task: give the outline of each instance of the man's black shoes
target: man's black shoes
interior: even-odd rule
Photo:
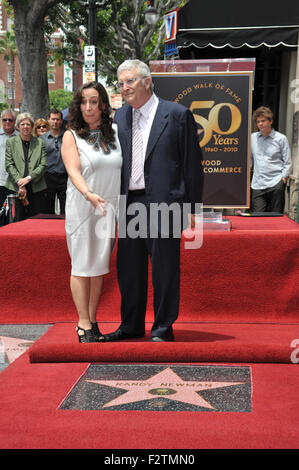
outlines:
[[[108,342],[125,340],[129,339],[140,338],[145,336],[145,334],[130,334],[126,333],[120,328],[117,329],[117,330],[109,334],[105,334],[101,336],[104,338],[100,338],[99,342]],[[174,341],[174,336],[172,332],[169,335],[161,337],[159,336],[154,336],[151,338],[151,342],[165,342]]]
[[[119,328],[116,331],[109,334],[104,334],[103,337],[104,337],[103,341],[106,342],[117,341],[135,338],[143,337],[145,336],[144,334],[134,335],[128,334],[123,331]]]
[[[170,333],[170,334],[164,337],[154,336],[151,338],[151,342],[165,342],[174,341],[174,337],[173,333]]]

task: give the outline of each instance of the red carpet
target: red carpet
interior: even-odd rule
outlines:
[[[203,247],[198,250],[182,250],[182,294],[180,319],[175,325],[176,342],[156,344],[148,342],[149,334],[143,340],[106,344],[78,344],[74,331],[76,316],[69,289],[69,260],[66,246],[63,220],[30,220],[0,228],[0,240],[2,252],[0,267],[0,323],[56,323],[40,340],[2,372],[0,378],[0,439],[1,449],[129,449],[299,449],[298,368],[292,362],[298,362],[299,324],[298,318],[299,250],[299,226],[287,218],[245,218],[231,217],[233,228],[231,233],[217,233],[205,232]],[[237,412],[143,411],[60,409],[61,404],[76,385],[91,361],[103,363],[130,364],[133,368],[136,363],[211,365],[220,364],[250,366],[252,389],[252,412]],[[115,330],[119,323],[119,295],[116,281],[114,252],[111,274],[105,279],[104,293],[99,311],[100,326],[104,333]],[[151,320],[151,303],[147,320]]]
[[[60,410],[60,404],[86,369],[87,363],[61,364],[30,364],[28,355],[24,354],[1,373],[0,388],[0,413],[1,417],[0,440],[2,449],[291,449],[299,447],[298,371],[296,365],[262,364],[250,365],[253,385],[252,398],[253,407],[251,412],[235,413],[207,412],[182,412],[104,411]]]
[[[182,259],[181,263],[182,281],[182,291],[179,321],[222,322],[298,322],[299,314],[299,225],[286,217],[270,218],[230,217],[233,227],[231,232],[219,233],[205,232],[202,248],[195,250],[186,250],[182,241]],[[45,323],[75,321],[77,316],[72,301],[69,286],[70,264],[66,244],[63,220],[36,220],[23,221],[0,228],[1,259],[0,266],[1,287],[0,292],[0,323]],[[116,278],[114,253],[111,262],[111,272],[105,279],[103,296],[99,311],[99,321],[119,321],[120,298]],[[152,316],[151,287],[147,319],[151,322]]]
[[[176,342],[158,343],[149,342],[150,336],[149,332],[145,338],[112,343],[101,343],[79,344],[75,332],[75,324],[56,324],[29,349],[29,355],[31,363],[62,362],[119,362],[142,362],[155,363],[164,362],[177,363],[214,362],[273,363],[292,363],[295,347],[290,344],[299,337],[299,325],[243,324],[189,324],[179,323],[175,329]],[[103,332],[113,331],[118,326],[114,324],[103,324]]]

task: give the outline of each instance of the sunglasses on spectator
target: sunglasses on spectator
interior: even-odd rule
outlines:
[[[2,121],[7,122],[8,121],[9,122],[13,122],[13,119],[11,118],[3,118]]]
[[[37,129],[43,128],[47,128],[47,125],[39,125],[38,124]]]

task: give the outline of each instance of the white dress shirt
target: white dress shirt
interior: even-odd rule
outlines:
[[[153,93],[151,97],[139,110],[141,114],[140,122],[139,124],[142,131],[143,141],[143,163],[145,159],[146,150],[151,128],[155,115],[158,105],[159,101],[156,95]],[[140,177],[137,182],[133,182],[132,178],[130,177],[129,190],[145,189],[144,172]],[[133,108],[132,110],[133,114],[135,111]]]
[[[291,154],[289,144],[286,136],[272,129],[271,133],[266,137],[263,136],[261,132],[253,133],[251,137],[251,153],[253,169],[254,171],[251,186],[254,189],[258,190],[275,187],[282,178],[288,178],[291,172],[292,165]]]

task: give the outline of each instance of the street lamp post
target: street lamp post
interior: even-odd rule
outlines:
[[[93,58],[94,62],[92,73],[94,73],[95,79],[97,82],[98,74],[97,48],[97,20],[96,18],[97,8],[105,6],[109,0],[101,0],[99,1],[95,0],[81,1],[79,0],[79,4],[86,7],[88,6],[89,12],[88,22],[89,44],[94,50],[94,54]]]
[[[155,25],[157,22],[159,18],[158,14],[156,10],[153,5],[153,0],[148,0],[147,3],[147,7],[145,11],[145,18],[146,22],[150,25]]]
[[[95,60],[94,67],[95,81],[99,80],[98,79],[98,74],[97,41],[97,23],[96,18],[97,6],[97,2],[94,0],[89,0],[88,4],[89,10],[89,19],[88,23],[89,31],[89,44],[90,46],[94,46],[94,62]]]
[[[89,45],[93,45],[97,48],[97,33],[96,20],[97,2],[94,0],[89,0],[88,4],[89,10],[89,19],[88,23],[89,33]]]

